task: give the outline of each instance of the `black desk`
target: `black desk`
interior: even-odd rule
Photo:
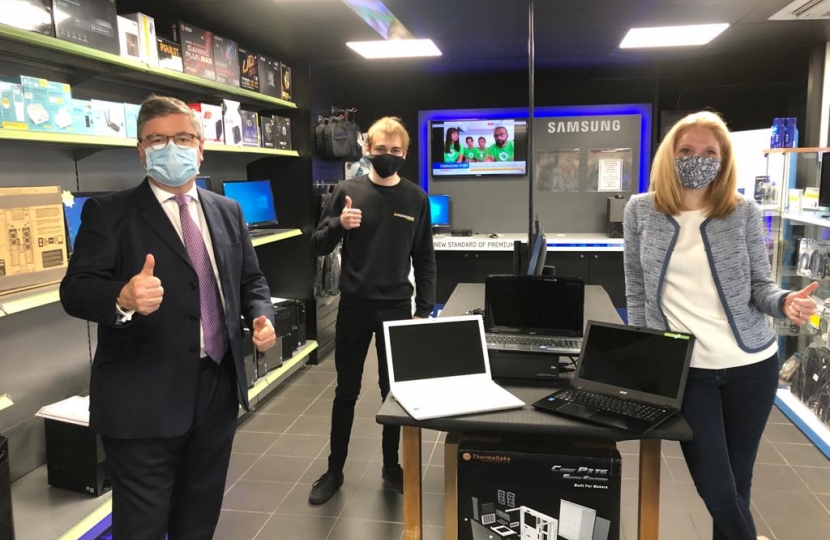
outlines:
[[[691,440],[691,431],[684,419],[678,417],[647,434],[644,438],[626,431],[585,423],[535,411],[530,404],[550,393],[550,388],[506,386],[508,390],[528,404],[521,409],[418,421],[407,414],[394,399],[387,398],[376,415],[378,423],[402,426],[403,465],[404,473],[404,540],[422,540],[421,476],[421,428],[448,432],[445,444],[445,539],[452,540],[457,539],[457,493],[456,489],[457,455],[460,433],[475,434],[511,433],[590,442],[615,442],[640,438],[639,504],[638,539],[643,540],[656,540],[659,534],[660,440]],[[473,308],[483,307],[484,284],[459,284],[442,312],[442,316],[460,315]],[[600,286],[586,286],[585,319],[613,322],[621,322],[609,297]]]

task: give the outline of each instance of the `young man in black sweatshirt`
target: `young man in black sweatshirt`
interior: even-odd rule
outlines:
[[[386,360],[383,321],[412,318],[411,299],[414,291],[409,279],[410,265],[415,269],[415,317],[427,318],[434,307],[436,271],[428,197],[422,188],[398,175],[408,148],[409,136],[398,118],[385,117],[369,128],[366,147],[373,168],[369,174],[339,183],[325,209],[318,227],[312,236],[312,247],[319,256],[333,251],[339,242],[343,240],[340,284],[341,296],[336,326],[335,357],[337,384],[333,406],[328,470],[314,483],[309,496],[310,504],[322,504],[330,499],[343,483],[343,473],[354,416],[354,408],[360,392],[364,363],[372,337],[375,337],[379,368],[379,384],[382,397],[387,397],[390,387]],[[383,465],[382,476],[390,486],[402,492],[403,476],[398,459],[400,427],[384,425],[382,439]]]

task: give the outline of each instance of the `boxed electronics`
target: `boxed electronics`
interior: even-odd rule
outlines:
[[[0,0],[0,23],[10,26],[47,35],[54,36],[52,12],[52,0]],[[0,533],[0,540],[7,539]]]
[[[459,445],[457,478],[458,504],[458,540],[478,540],[511,536],[517,538],[583,540],[617,540],[620,536],[621,459],[614,445],[573,446],[512,442],[489,440],[462,439]]]
[[[121,56],[140,60],[139,35],[139,27],[137,21],[120,16],[117,16],[117,22]]]
[[[289,118],[276,116],[275,121],[276,136],[275,140],[276,148],[282,150],[292,150],[291,135],[291,121]]]
[[[242,120],[240,110],[240,103],[236,101],[224,99],[222,102],[222,112],[224,141],[225,145],[242,146]]]
[[[117,17],[115,0],[53,0],[53,12],[55,24],[55,34],[58,38],[117,55],[120,48],[117,27]]]
[[[240,87],[246,89],[254,91],[259,91],[259,82],[257,53],[249,51],[240,47],[238,50],[239,66],[240,72],[239,83]]]
[[[293,332],[293,337],[292,344],[295,349],[305,345],[307,338],[306,313],[305,303],[301,300],[287,299],[272,297],[272,302],[276,309],[286,309],[293,314],[293,321],[291,329],[289,332]]]
[[[22,93],[24,114],[28,129],[38,131],[66,131],[71,124],[71,90],[70,85],[41,78],[20,75],[4,77],[3,81],[19,85]]]
[[[247,146],[260,147],[259,121],[257,112],[240,110],[242,133],[242,140],[243,146]]]
[[[23,93],[21,85],[11,82],[0,82],[0,127],[7,129],[28,129],[25,113]]]
[[[275,331],[278,336],[283,338],[282,349],[282,359],[287,360],[293,356],[295,350],[298,346],[299,339],[298,337],[299,331],[297,323],[297,306],[295,300],[276,298],[272,298],[272,302],[275,310]]]
[[[11,483],[10,468],[8,446],[8,440],[4,437],[0,435],[0,540],[14,540],[15,536],[14,531],[11,490]]]
[[[188,74],[211,80],[216,80],[213,56],[213,33],[182,22],[173,25],[173,41],[180,43],[184,64],[184,72]]]
[[[82,100],[73,98],[71,101],[72,119],[72,131],[77,134],[90,135],[94,135],[94,118],[92,102],[88,100]]]
[[[280,63],[277,61],[265,55],[259,54],[258,59],[259,92],[277,98],[281,98],[280,69]]]
[[[174,42],[161,38],[157,38],[157,43],[158,63],[159,67],[170,69],[180,72],[184,72],[184,66],[182,58],[182,53],[180,45]]]
[[[280,64],[281,71],[281,75],[280,79],[281,83],[281,95],[282,99],[290,101],[292,98],[292,82],[291,67],[283,63]]]
[[[202,130],[205,141],[223,143],[223,112],[221,106],[202,103],[192,103],[187,105],[199,113],[199,117],[202,125]]]
[[[37,187],[0,188],[0,292],[58,282],[66,275],[67,257],[61,190],[59,186],[41,186]]]
[[[125,122],[125,113],[124,104],[114,102],[91,99],[93,110],[93,118],[94,134],[102,136],[127,138]]]
[[[275,137],[276,137],[275,126],[275,117],[260,115],[261,134],[262,146],[266,148],[276,148]]]
[[[217,82],[230,85],[236,87],[240,86],[239,50],[236,42],[227,38],[216,35],[213,36],[213,44],[215,75]]]
[[[141,106],[136,104],[124,103],[125,125],[126,137],[136,139],[138,138],[137,127],[138,116]]]
[[[141,13],[124,14],[123,17],[136,22],[138,27],[138,44],[139,58],[146,63],[154,67],[159,64],[158,59],[159,53],[154,18]]]

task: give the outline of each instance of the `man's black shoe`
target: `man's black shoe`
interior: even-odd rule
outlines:
[[[392,466],[384,466],[382,470],[382,477],[386,482],[390,488],[394,489],[400,493],[403,493],[403,472],[400,465],[394,465]]]
[[[327,471],[314,483],[310,492],[308,502],[313,505],[321,505],[328,501],[343,484],[344,477],[342,473],[335,473]]]

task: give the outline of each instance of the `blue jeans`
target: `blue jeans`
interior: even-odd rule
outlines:
[[[692,368],[689,373],[681,412],[693,430],[694,439],[690,442],[682,443],[682,449],[697,490],[713,518],[713,540],[756,540],[756,530],[750,510],[750,491],[753,468],[762,435],[773,404],[778,382],[778,369],[777,354],[763,361],[740,367],[718,370]]]

